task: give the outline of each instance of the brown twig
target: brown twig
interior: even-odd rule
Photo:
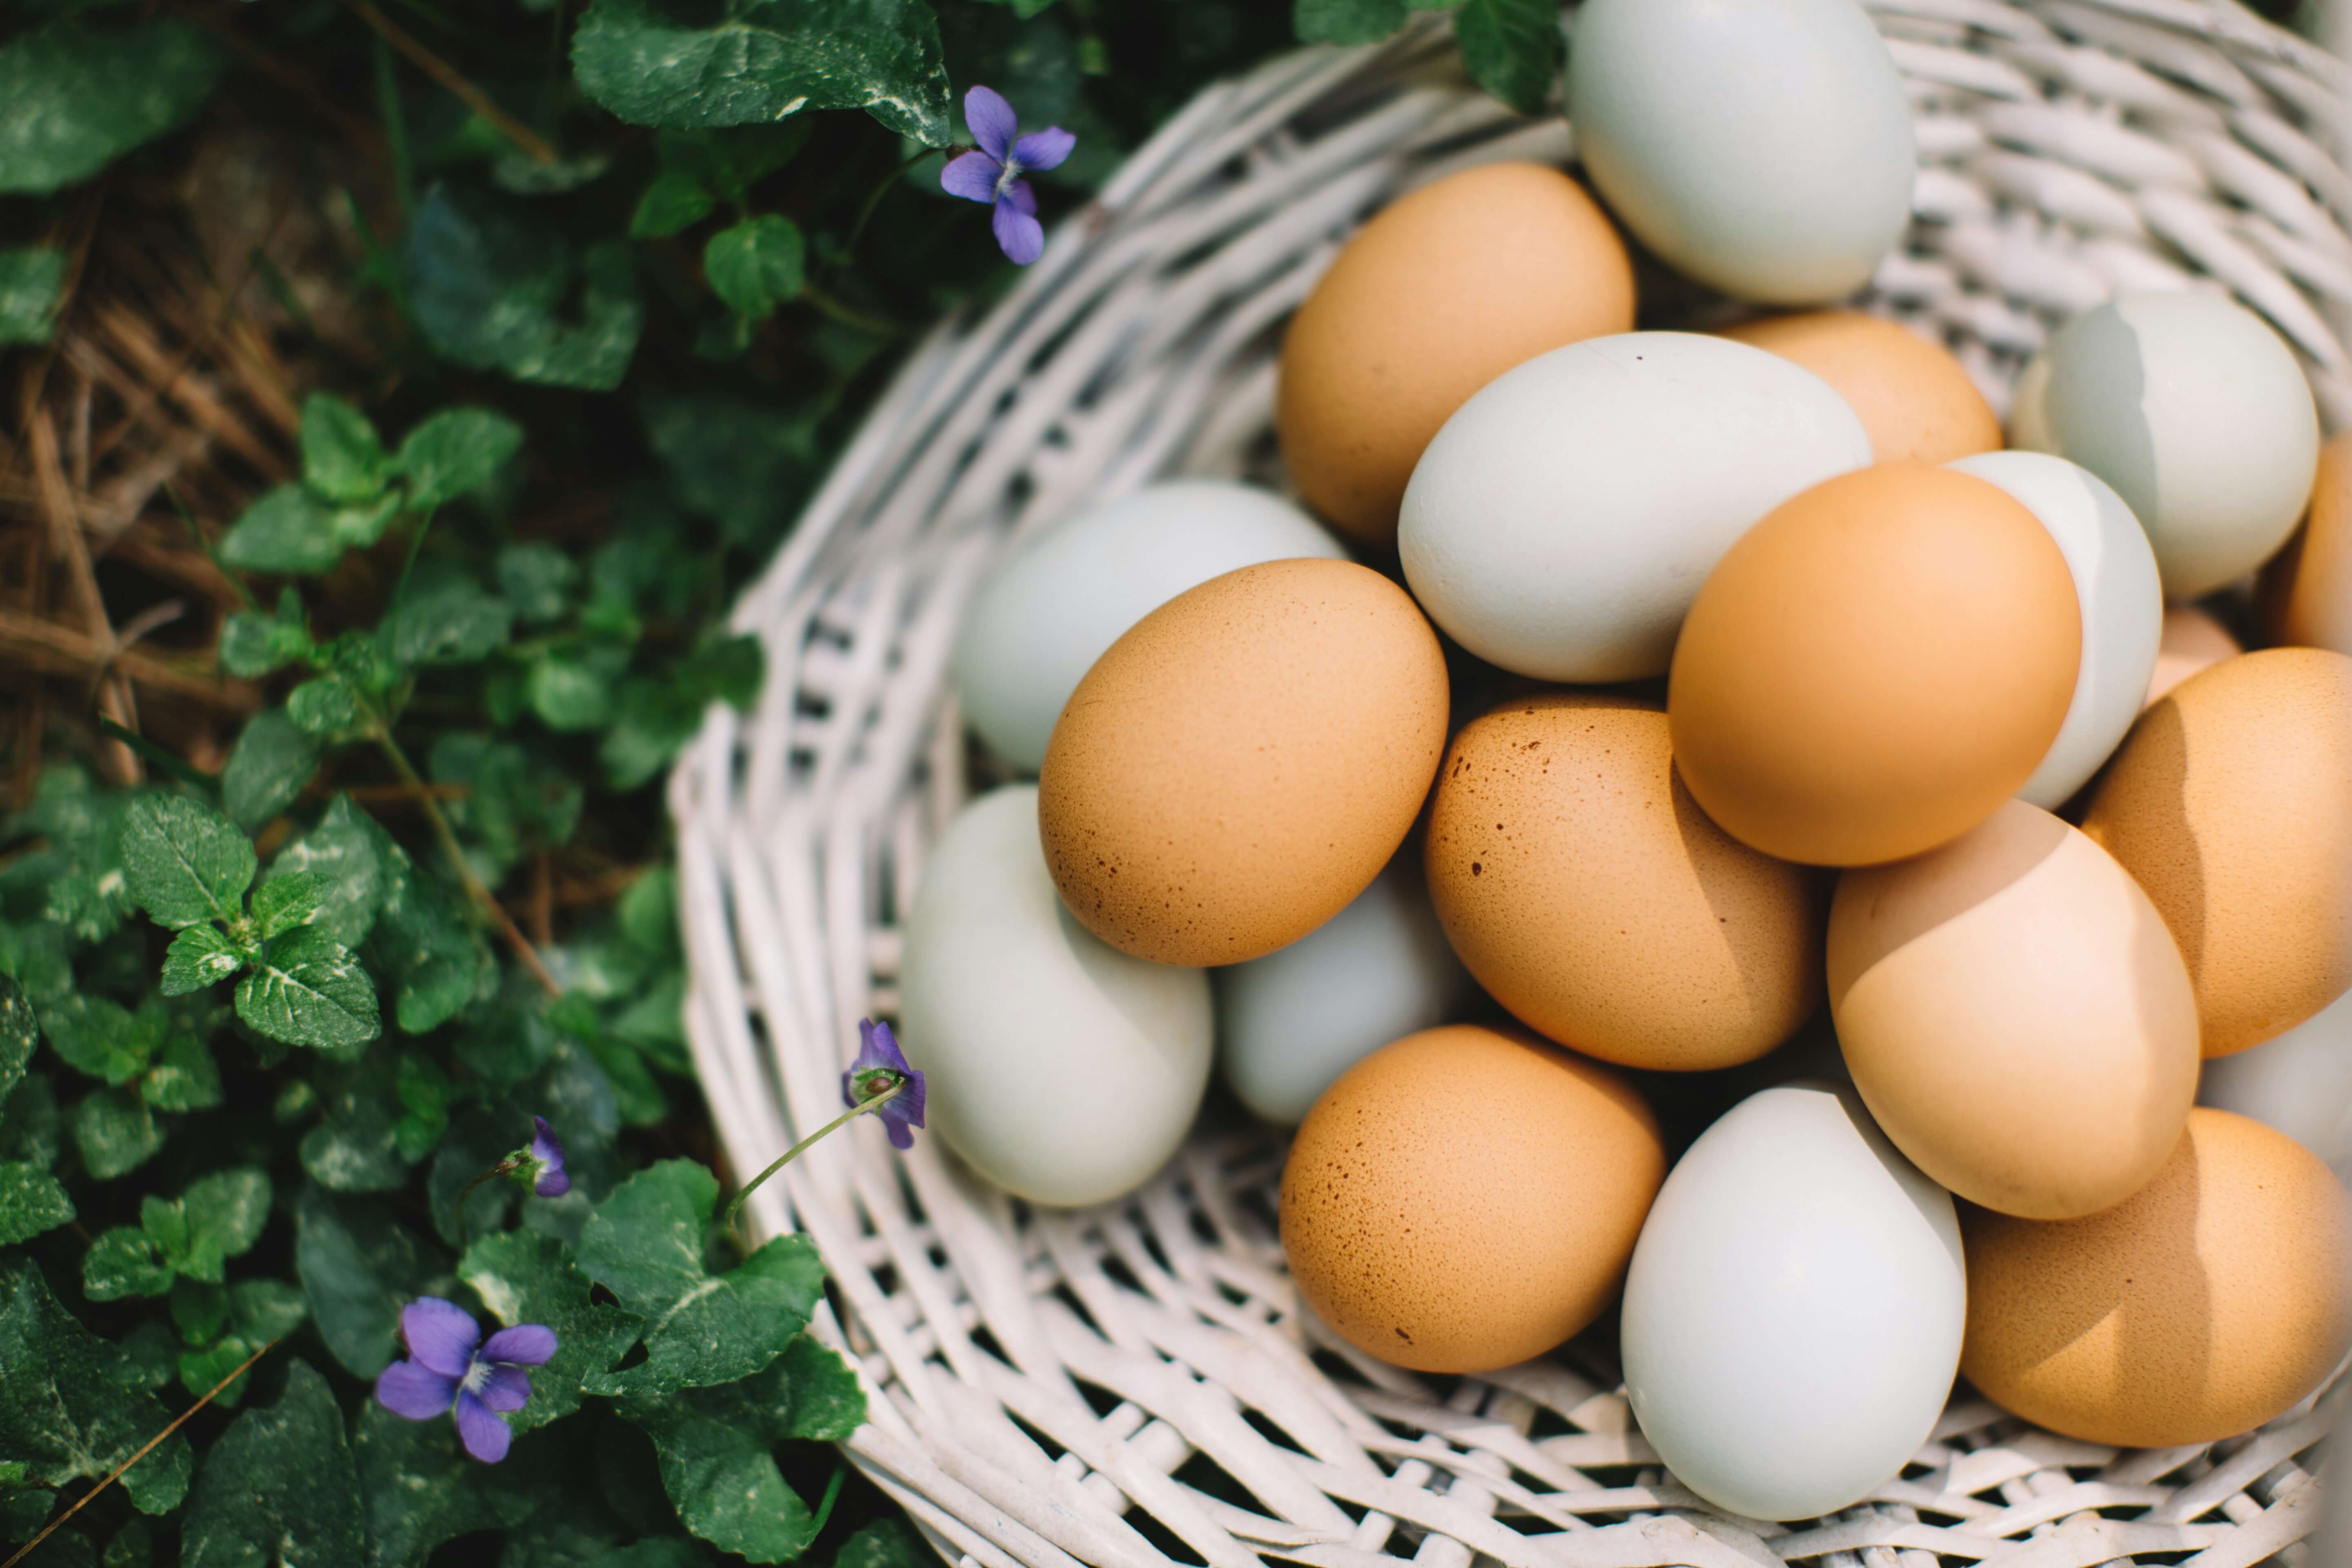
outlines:
[[[531,905],[531,933],[536,942],[542,947],[553,945],[553,890],[551,856],[542,848],[534,858]]]
[[[649,864],[617,868],[589,879],[567,882],[553,889],[551,899],[556,905],[600,904],[616,898],[653,868]]]
[[[53,552],[67,564],[68,581],[89,638],[107,650],[98,671],[97,708],[107,718],[126,730],[137,731],[136,707],[129,681],[111,670],[122,648],[104,607],[87,546],[79,509],[63,466],[54,416],[46,410],[35,418],[28,432],[36,479],[40,489]],[[144,778],[144,771],[135,752],[118,740],[102,748],[116,783],[135,785]]]
[[[444,88],[472,109],[540,163],[555,163],[559,156],[549,143],[510,116],[460,73],[381,13],[369,0],[346,0],[347,5],[391,45]]]

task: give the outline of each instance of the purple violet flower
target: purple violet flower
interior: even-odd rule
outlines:
[[[874,1113],[884,1122],[892,1144],[902,1151],[913,1145],[913,1130],[924,1127],[925,1085],[923,1073],[911,1068],[888,1026],[867,1019],[860,1022],[861,1049],[843,1079],[844,1102],[854,1109],[887,1092],[903,1081],[906,1087]]]
[[[469,1314],[446,1300],[423,1296],[403,1308],[399,1332],[409,1357],[388,1366],[376,1382],[375,1397],[388,1411],[415,1422],[452,1414],[466,1451],[480,1462],[498,1463],[507,1455],[513,1434],[497,1413],[521,1409],[532,1392],[527,1368],[544,1364],[557,1352],[558,1338],[547,1326],[528,1323],[500,1330],[483,1342],[478,1323]]]
[[[973,86],[965,96],[966,122],[978,147],[951,156],[941,172],[941,187],[952,195],[993,205],[992,231],[1006,258],[1023,267],[1036,260],[1044,248],[1044,231],[1037,217],[1034,193],[1023,174],[1053,170],[1066,160],[1075,146],[1076,134],[1056,126],[1014,138],[1019,126],[1014,110],[1003,96],[986,86]]]
[[[565,1154],[562,1146],[553,1134],[548,1122],[543,1117],[534,1116],[535,1136],[528,1149],[528,1157],[537,1163],[532,1182],[535,1195],[551,1198],[563,1195],[570,1191],[571,1184],[565,1170]]]

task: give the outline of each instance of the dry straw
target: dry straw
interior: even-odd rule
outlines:
[[[826,1142],[753,1199],[755,1227],[810,1233],[835,1281],[816,1328],[860,1368],[873,1418],[845,1447],[950,1557],[985,1565],[1309,1564],[1634,1568],[1814,1562],[1834,1568],[2300,1563],[2318,1509],[2315,1451],[2342,1395],[2332,1394],[2243,1438],[2161,1452],[2119,1452],[2037,1431],[1972,1398],[1954,1405],[1906,1474],[1840,1517],[1793,1529],[1717,1516],[1668,1477],[1632,1424],[1614,1366],[1587,1345],[1484,1379],[1421,1379],[1362,1358],[1303,1312],[1286,1276],[1271,1215],[1283,1145],[1265,1130],[1210,1125],[1142,1192],[1096,1211],[1036,1212],[987,1188],[928,1137],[902,1156],[870,1125]],[[1298,52],[1203,94],[1138,153],[992,311],[940,327],[898,378],[734,620],[766,641],[770,677],[755,713],[715,710],[674,777],[694,1054],[731,1161],[748,1172],[834,1114],[860,1016],[892,1015],[902,918],[930,841],[973,782],[944,667],[963,600],[992,558],[1035,526],[1168,474],[1253,475],[1279,483],[1269,431],[1279,330],[1356,223],[1402,189],[1482,161],[1573,158],[1568,126],[1516,119],[1468,86],[1440,20],[1381,47]],[[2224,0],[1882,0],[1873,11],[1912,88],[1923,158],[1908,243],[1882,267],[1867,304],[1947,341],[1997,402],[2056,321],[2126,287],[2225,288],[2269,318],[2305,358],[2331,426],[2352,421],[2344,331],[2352,305],[2352,181],[2338,162],[2352,72]],[[1715,319],[1695,294],[1675,319]]]

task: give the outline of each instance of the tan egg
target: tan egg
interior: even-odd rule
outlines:
[[[1958,360],[1939,345],[1894,321],[1857,311],[1832,310],[1759,319],[1726,330],[1721,335],[1766,350],[1814,373],[1841,394],[1863,421],[1877,462],[1911,461],[1937,464],[2002,447],[2000,422]]]
[[[2049,1220],[2080,1217],[2123,1201],[2154,1176],[2176,1145],[2197,1091],[2200,1060],[2196,998],[2174,941],[2147,897],[2111,857],[2053,815],[2013,799],[1962,838],[1909,861],[1846,872],[1836,889],[1827,942],[1829,987],[1837,1036],[1853,1081],[1881,1129],[1926,1174],[1958,1196],[2006,1214]]]
[[[1581,187],[1556,168],[1509,162],[1467,170],[1410,193],[1380,212],[1352,238],[1297,311],[1286,334],[1280,365],[1276,424],[1286,465],[1301,498],[1337,528],[1370,543],[1393,542],[1401,498],[1420,456],[1442,425],[1468,397],[1503,373],[1552,348],[1633,329],[1634,287],[1629,254],[1606,216]]]
[[[1969,1304],[1960,1373],[1984,1394],[2011,1412],[2070,1437],[2122,1447],[2161,1447],[2221,1440],[2274,1418],[2312,1392],[2352,1344],[2352,1206],[2328,1167],[2287,1136],[2230,1111],[2193,1109],[2184,1135],[2151,1184],[2120,1205],[2084,1218],[2049,1223],[1963,1209]]]
[[[2257,1045],[2312,1017],[2352,985],[2352,657],[2315,648],[2278,648],[2237,656],[2189,678],[2140,716],[2095,788],[2082,826],[2143,886],[2175,937],[2197,991],[2204,1056],[2221,1058]]]
[[[1454,949],[1484,987],[1524,1023],[1558,1042],[1606,1060],[1643,1069],[1688,1070],[1725,1068],[1761,1057],[1799,1027],[1821,1000],[1820,875],[1764,856],[1727,837],[1703,814],[1673,773],[1666,716],[1658,705],[1615,695],[1554,693],[1509,703],[1473,721],[1453,742],[1433,797],[1425,852],[1431,895]]]
[[[1350,562],[1297,558],[1244,568],[1208,581],[1159,607],[1122,636],[1087,672],[1061,714],[1047,746],[1039,781],[1040,832],[1055,882],[1072,915],[1104,942],[1136,957],[1196,967],[1245,962],[1286,945],[1335,916],[1376,878],[1415,820],[1444,746],[1448,685],[1440,642],[1409,596],[1383,576]]]
[[[1379,1359],[1423,1372],[1472,1373],[1514,1364],[1546,1352],[1587,1326],[1613,1300],[1666,1165],[1657,1124],[1639,1092],[1613,1071],[1516,1031],[1455,1025],[1411,1035],[1375,1052],[1340,1077],[1307,1114],[1289,1152],[1280,1195],[1280,1237],[1292,1275],[1306,1303],[1341,1337]]]
[[[2352,430],[2331,438],[2322,447],[2309,509],[2301,529],[2265,571],[2262,584],[2267,634],[2276,643],[2320,647],[2352,656]]]
[[[2189,676],[2243,651],[2233,637],[2210,614],[2192,605],[2167,606],[2163,617],[2158,651],[2143,707],[2153,704]]]
[[[1881,863],[1926,851],[1974,827],[2026,783],[2056,735],[2074,695],[2083,629],[2074,578],[2049,531],[2019,502],[1989,482],[1947,468],[1889,463],[1833,478],[1782,504],[1733,545],[1703,585],[1681,630],[1670,674],[1669,711],[1675,765],[1699,805],[1734,837],[1779,858],[1841,867]]]

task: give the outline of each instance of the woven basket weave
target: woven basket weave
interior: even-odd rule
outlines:
[[[1585,1344],[1486,1378],[1424,1379],[1366,1360],[1303,1311],[1285,1273],[1272,1214],[1284,1145],[1266,1129],[1205,1126],[1163,1174],[1124,1202],[1081,1213],[1031,1210],[973,1178],[929,1137],[900,1156],[869,1121],[818,1147],[752,1201],[758,1228],[810,1234],[835,1280],[815,1328],[861,1370],[872,1419],[845,1447],[950,1558],[992,1568],[1252,1563],[1262,1555],[1335,1568],[1496,1560],[1517,1568],[1721,1567],[1803,1560],[1846,1568],[2303,1563],[2318,1509],[2315,1451],[2351,1380],[2245,1438],[2161,1452],[2123,1452],[2049,1435],[1963,1396],[1901,1478],[1836,1518],[1794,1528],[1723,1518],[1672,1480],[1633,1425],[1614,1366]],[[860,1016],[894,1015],[898,932],[929,843],[968,792],[970,759],[943,671],[965,595],[1006,544],[1076,508],[1171,474],[1246,475],[1281,484],[1269,429],[1280,329],[1355,225],[1401,190],[1483,161],[1573,158],[1566,124],[1516,119],[1466,83],[1441,19],[1375,48],[1302,51],[1203,94],[1140,151],[985,317],[942,325],[905,367],[734,619],[765,640],[771,675],[755,713],[715,709],[671,782],[691,977],[687,1025],[729,1156],[749,1171],[835,1113]],[[2352,422],[2352,178],[2339,166],[2352,71],[2223,0],[1879,0],[1873,12],[1913,90],[1922,158],[1912,230],[1864,302],[1942,338],[2004,410],[2016,373],[2058,321],[2126,287],[2225,287],[2272,321],[2305,359],[2330,426]],[[1664,306],[1664,325],[1711,320],[1697,293]]]

